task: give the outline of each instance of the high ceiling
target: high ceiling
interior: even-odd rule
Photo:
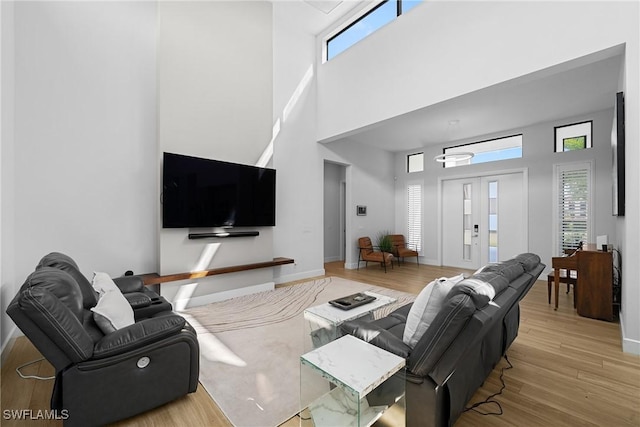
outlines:
[[[343,138],[332,139],[332,143],[354,141],[395,152],[418,149],[427,146],[519,129],[533,124],[581,115],[613,107],[622,58],[621,49],[611,49],[602,52],[526,76],[483,89],[381,122],[356,131]],[[287,2],[287,12],[297,24],[312,34],[318,34],[357,7],[361,7],[363,2],[352,0],[298,0]]]

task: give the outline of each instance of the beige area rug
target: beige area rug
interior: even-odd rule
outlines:
[[[393,310],[414,300],[414,295],[340,278],[331,277],[245,296],[188,309],[182,313],[197,330],[201,353],[200,382],[233,424],[239,427],[266,427],[277,426],[298,413],[300,384],[299,357],[304,353],[303,336],[304,332],[303,309],[357,292],[370,291],[397,298],[397,302],[378,311],[377,316],[384,316]]]

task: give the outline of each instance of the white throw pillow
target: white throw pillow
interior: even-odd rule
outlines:
[[[115,283],[108,274],[101,272],[94,272],[94,276],[92,281],[92,285],[95,291],[98,292],[100,298],[108,291],[114,291],[121,292]]]
[[[132,308],[122,293],[118,290],[105,292],[100,298],[96,306],[90,309],[94,314],[94,320],[104,334],[108,334],[125,327],[134,324],[135,320]]]
[[[435,318],[443,304],[446,297],[453,286],[463,280],[464,276],[462,274],[449,278],[440,278],[428,284],[420,293],[414,302],[408,314],[403,337],[403,342],[412,348],[414,347],[428,328]]]
[[[133,310],[131,306],[115,283],[108,274],[101,272],[94,272],[92,283],[93,288],[99,295],[98,303],[95,307],[91,308],[94,314],[94,319],[103,333],[107,334],[132,324],[135,322]]]

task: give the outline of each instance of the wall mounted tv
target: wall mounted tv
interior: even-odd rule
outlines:
[[[275,192],[276,170],[164,152],[163,157],[163,174],[162,218],[163,228],[216,227],[232,228],[236,227],[275,226]]]

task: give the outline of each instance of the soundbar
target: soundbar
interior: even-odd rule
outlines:
[[[201,233],[189,233],[188,236],[189,239],[195,239],[218,238],[241,237],[252,237],[260,235],[258,231],[225,231],[223,232]]]

